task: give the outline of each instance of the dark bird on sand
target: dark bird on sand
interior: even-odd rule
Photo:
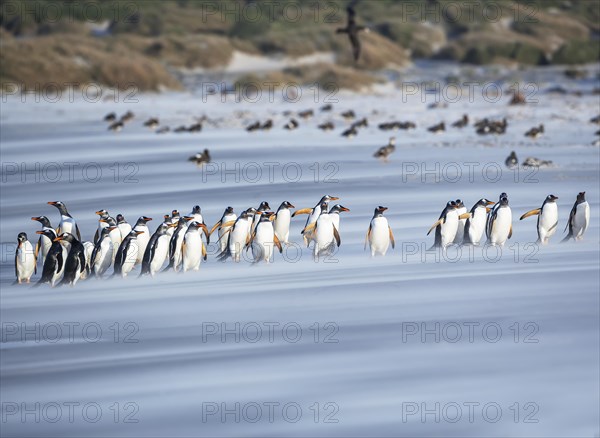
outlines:
[[[187,160],[194,162],[199,166],[200,166],[206,163],[209,163],[211,160],[210,154],[208,149],[204,149],[204,151],[196,154],[188,158],[190,159]]]
[[[376,158],[382,159],[384,162],[388,162],[388,158],[394,151],[395,153],[395,137],[391,137],[387,145],[381,147],[375,152],[373,156]]]
[[[335,124],[334,126],[333,122],[326,122],[317,126],[317,127],[323,131],[330,131],[334,129],[335,129]]]
[[[440,122],[440,123],[427,128],[429,132],[435,133],[436,134],[445,131],[445,124],[444,122]]]
[[[299,124],[296,120],[292,118],[289,122],[284,125],[284,129],[289,130],[295,130],[297,127],[298,129]]]
[[[534,138],[534,139],[538,138],[542,136],[544,132],[544,126],[545,125],[541,124],[537,127],[533,127],[527,131],[524,135],[527,137]]]
[[[112,122],[116,121],[117,117],[115,113],[113,112],[111,112],[104,117],[104,121],[111,122]]]
[[[361,49],[361,45],[359,37],[359,32],[364,31],[368,33],[369,29],[364,26],[357,26],[355,19],[356,14],[354,9],[351,5],[346,8],[347,14],[347,24],[345,28],[338,28],[335,33],[344,33],[348,34],[349,39],[352,46],[353,53],[353,57],[355,62],[359,60]]]
[[[460,119],[452,124],[453,127],[462,128],[468,125],[469,123],[469,119],[467,114],[464,114],[461,119]]]
[[[510,155],[506,158],[505,163],[506,167],[510,169],[514,168],[518,166],[518,159],[515,152],[513,150]]]

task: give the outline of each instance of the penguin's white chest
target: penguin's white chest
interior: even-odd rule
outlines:
[[[118,229],[120,232],[121,238],[124,239],[132,230],[132,228],[130,224],[126,223],[122,223],[118,225]]]
[[[510,207],[500,207],[497,211],[495,220],[493,222],[490,235],[490,243],[493,245],[503,245],[508,238],[512,225],[512,213]]]
[[[121,271],[121,275],[124,277],[133,269],[136,263],[137,258],[139,249],[136,244],[136,240],[134,238],[130,243],[128,248],[124,255],[124,259],[122,263]]]
[[[225,234],[226,236],[227,231],[231,229],[232,225],[230,225],[225,227],[221,226],[218,231],[220,250],[220,251],[224,251],[226,249],[227,245],[227,236],[223,237]],[[233,214],[229,214],[231,215],[226,215],[223,217],[222,224],[225,223],[234,221],[237,219],[237,215]]]
[[[17,279],[20,281],[24,280],[28,281],[33,274],[35,269],[35,256],[33,247],[29,241],[24,241],[17,250],[16,266],[17,274]]]
[[[134,231],[141,231],[144,233],[137,235],[136,239],[132,243],[137,249],[137,253],[136,264],[142,263],[144,253],[149,242],[150,236],[150,232],[148,227],[144,225],[145,226],[136,226]]]
[[[317,227],[315,239],[314,254],[318,254],[320,250],[321,251],[329,248],[333,244],[335,237],[334,238],[333,223],[329,214],[322,214],[317,221]]]
[[[271,223],[263,222],[258,224],[252,246],[252,250],[255,261],[263,260],[269,262],[273,254],[274,238],[274,230]]]
[[[97,276],[102,276],[110,266],[112,262],[113,258],[113,244],[109,236],[102,239],[100,244],[100,248],[96,255],[96,258],[94,262],[94,266],[95,272]]]
[[[202,259],[202,245],[203,245],[200,233],[196,229],[186,232],[184,239],[184,244],[182,253],[183,255],[183,271],[192,270],[198,270]]]
[[[588,226],[590,217],[590,210],[588,202],[581,202],[577,207],[574,219],[573,220],[573,237],[578,238],[582,237],[586,230]]]
[[[168,250],[170,237],[166,234],[159,237],[155,245],[156,245],[153,258],[150,264],[150,271],[153,276],[162,266],[168,254]]]
[[[558,216],[558,211],[557,204],[554,202],[550,203],[546,203],[543,207],[538,220],[538,234],[539,238],[542,243],[546,243],[551,236],[555,234],[557,228]]]
[[[288,243],[289,235],[289,231],[291,219],[291,215],[290,210],[286,208],[279,211],[274,222],[274,227],[275,233],[279,239],[283,243]]]
[[[458,228],[459,219],[456,210],[452,210],[446,214],[446,218],[443,224],[441,224],[441,240],[442,248],[447,246],[454,241]]]
[[[371,224],[370,241],[371,255],[385,255],[389,247],[390,241],[389,231],[389,227],[387,219],[383,217],[379,217],[372,219]]]
[[[75,236],[77,236],[76,234],[76,230],[75,221],[72,217],[66,216],[62,216],[61,219],[60,225],[59,225],[61,233],[69,233]]]
[[[472,216],[469,220],[469,238],[470,242],[476,245],[479,244],[485,230],[486,216],[487,212],[485,207],[477,207],[474,212]]]
[[[229,249],[232,256],[236,261],[239,260],[239,256],[246,243],[247,238],[250,230],[250,224],[252,223],[252,219],[248,220],[238,221],[236,225],[231,232],[231,235],[229,241]]]

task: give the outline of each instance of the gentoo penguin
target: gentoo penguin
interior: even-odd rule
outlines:
[[[482,198],[472,207],[469,213],[464,213],[459,216],[459,219],[466,219],[464,230],[463,244],[478,245],[482,237],[486,227],[487,214],[489,210],[488,206],[495,203],[484,198]]]
[[[132,244],[143,231],[133,231],[133,230],[125,236],[118,249],[115,259],[113,275],[119,275],[124,278],[132,270],[136,263],[137,258],[138,246]]]
[[[200,228],[206,229],[206,225],[195,221],[192,221],[186,229],[181,251],[182,255],[182,267],[184,272],[191,270],[195,271],[199,270],[202,259],[206,260],[207,256],[206,248],[202,239]]]
[[[524,135],[531,138],[536,139],[540,137],[544,134],[544,126],[545,125],[541,124],[537,127],[533,127],[527,131]]]
[[[225,251],[227,244],[227,237],[223,237],[228,231],[232,225],[224,226],[223,224],[229,223],[233,223],[237,218],[233,208],[229,206],[225,210],[221,218],[212,228],[209,232],[210,236],[218,227],[218,236],[219,252]]]
[[[365,250],[368,241],[371,252],[371,257],[378,255],[385,256],[390,244],[395,248],[395,242],[392,230],[383,214],[388,208],[386,207],[380,206],[376,208],[368,230],[365,241]]]
[[[313,238],[315,242],[313,249],[313,257],[317,260],[319,256],[332,254],[336,246],[339,247],[341,243],[340,236],[332,220],[332,215],[329,214],[327,210],[327,202],[322,202],[320,208],[320,214],[317,220],[307,228],[305,228],[304,232],[311,231],[314,236]]]
[[[122,214],[118,214],[116,217],[116,223],[119,230],[122,239],[129,234],[132,230],[132,229],[131,225],[127,222]]]
[[[453,242],[458,229],[458,218],[457,209],[458,207],[455,201],[448,201],[438,220],[432,225],[427,234],[428,236],[434,228],[435,230],[435,237],[434,244],[430,249],[436,248],[438,247],[445,248]]]
[[[467,114],[464,114],[461,119],[460,119],[452,124],[452,127],[462,128],[468,125],[469,123],[469,118]]]
[[[275,214],[271,212],[262,212],[259,221],[254,230],[251,240],[248,245],[252,250],[253,258],[255,263],[262,261],[270,264],[275,246],[278,248],[280,253],[282,252],[282,247],[280,242],[274,231],[273,222],[275,219]]]
[[[45,259],[52,245],[53,241],[57,236],[56,231],[52,227],[50,222],[48,218],[44,216],[37,217],[32,217],[31,220],[38,221],[42,226],[42,232],[47,230],[51,231],[51,238],[42,233],[37,233],[41,235],[40,236],[36,245],[35,253],[37,258],[41,260],[41,266],[43,267]]]
[[[168,252],[170,237],[167,233],[168,228],[174,228],[176,225],[172,223],[162,223],[151,237],[144,254],[140,276],[142,275],[149,274],[153,276],[161,269],[168,254]]]
[[[257,210],[260,214],[258,215],[255,214],[253,219],[252,228],[253,229],[255,228],[259,221],[262,214],[268,211],[270,211],[270,207],[267,201],[262,201]]]
[[[445,131],[445,124],[444,122],[440,122],[440,123],[427,128],[428,131],[433,133],[436,134],[440,133]]]
[[[512,238],[512,213],[509,204],[508,197],[504,196],[500,200],[493,208],[488,215],[486,226],[486,233],[489,243],[494,246],[503,246],[507,239]]]
[[[132,231],[139,231],[143,233],[138,234],[133,244],[138,247],[136,259],[136,265],[142,262],[145,250],[150,239],[151,235],[147,222],[151,221],[152,218],[144,216],[138,217],[138,219]]]
[[[547,244],[551,236],[555,234],[558,223],[558,209],[556,201],[559,198],[551,194],[545,198],[541,208],[531,210],[521,216],[520,219],[521,220],[534,215],[538,215],[537,225],[538,239],[538,243]]]
[[[98,226],[94,236],[94,245],[98,240],[103,229],[109,226],[107,221],[106,221],[110,216],[107,210],[102,209],[95,212],[95,214],[99,216],[98,222]]]
[[[182,260],[182,247],[185,235],[190,221],[195,222],[193,216],[185,216],[179,220],[174,232],[169,241],[169,262],[164,271],[168,271],[172,268],[177,272]]]
[[[466,218],[464,215],[461,219],[461,215],[463,215],[468,212],[464,205],[463,201],[458,198],[455,202],[457,206],[456,211],[459,217],[458,227],[455,238],[454,237],[453,243],[459,244],[463,244],[464,234],[464,230],[466,223]]]
[[[117,251],[119,247],[115,248],[110,236],[111,231],[117,227],[114,226],[109,226],[103,229],[99,238],[94,248],[90,261],[90,265],[92,274],[99,278],[101,278],[111,265],[115,257],[113,257],[113,251]]]
[[[47,203],[56,207],[59,211],[61,215],[61,220],[57,232],[58,235],[65,233],[68,233],[73,235],[80,239],[80,232],[75,220],[68,212],[65,204],[60,201],[52,201]]]
[[[53,239],[53,243],[46,256],[43,266],[41,279],[37,282],[36,286],[43,284],[49,284],[53,287],[61,280],[64,273],[65,263],[68,252],[64,246],[58,241],[54,241],[57,237],[55,231],[47,230],[37,231],[36,234],[44,235],[45,237]]]
[[[192,220],[205,225],[206,227],[206,224],[203,217],[201,213],[201,209],[199,205],[195,205],[197,206],[194,206],[191,212],[186,216],[191,217],[192,217]],[[208,245],[210,242],[210,233],[205,228],[201,228],[206,237],[206,244]],[[186,226],[192,222],[187,221]]]
[[[577,198],[570,213],[567,225],[565,229],[566,231],[567,227],[569,231],[567,235],[562,241],[565,242],[572,238],[577,241],[582,240],[583,236],[587,229],[590,221],[590,208],[588,203],[585,198],[585,192],[580,192],[577,196]]]
[[[342,28],[337,28],[335,33],[345,33],[348,35],[352,48],[353,58],[356,63],[359,59],[361,50],[361,46],[359,36],[358,37],[359,32],[363,31],[367,33],[370,32],[368,28],[364,26],[357,26],[355,18],[356,14],[354,9],[351,4],[346,8],[347,14],[347,22],[346,27]]]
[[[250,242],[253,218],[256,215],[261,215],[253,208],[243,211],[233,224],[231,222],[223,224],[222,227],[231,226],[222,237],[227,239],[227,248],[219,254],[218,259],[219,261],[223,261],[232,256],[233,262],[239,262],[244,247]]]
[[[335,205],[329,209],[329,214],[334,225],[336,229],[340,232],[340,213],[343,212],[349,212],[351,211],[347,208],[339,204]]]
[[[287,201],[283,201],[280,205],[275,215],[273,223],[274,231],[276,236],[280,242],[284,244],[288,244],[289,234],[291,219],[291,213],[290,209],[296,207]]]
[[[389,161],[388,160],[388,158],[395,150],[395,142],[396,138],[394,137],[390,137],[388,144],[385,146],[380,147],[374,154],[373,156],[376,158],[381,159],[385,162]]]
[[[104,221],[108,224],[108,228],[110,228],[109,237],[112,243],[113,250],[111,254],[111,262],[114,262],[114,258],[116,257],[116,253],[121,243],[122,239],[121,233],[114,218],[109,216],[107,219],[100,219],[100,221]]]
[[[515,152],[511,150],[511,154],[507,157],[505,161],[505,166],[506,164],[507,168],[512,169],[518,166],[518,159]]]
[[[17,247],[15,255],[15,273],[18,285],[24,282],[30,283],[30,279],[33,274],[37,272],[37,261],[35,252],[33,247],[28,240],[26,233],[22,232],[18,234],[17,241]]]
[[[86,261],[86,269],[82,274],[80,278],[81,280],[85,280],[88,276],[88,273],[91,273],[92,267],[92,256],[96,245],[92,242],[88,241],[84,241],[82,244],[84,248],[84,252]]]
[[[65,263],[64,276],[59,285],[66,284],[74,286],[80,278],[82,274],[86,269],[85,251],[83,246],[71,233],[63,233],[56,238],[55,241],[67,241],[70,245],[70,249]]]
[[[309,245],[312,233],[304,231],[310,225],[316,223],[317,220],[321,213],[321,207],[324,203],[326,208],[331,200],[338,200],[339,198],[328,195],[324,195],[314,208],[309,208],[298,210],[292,214],[292,217],[302,214],[308,214],[309,216],[306,222],[303,232],[305,244]]]

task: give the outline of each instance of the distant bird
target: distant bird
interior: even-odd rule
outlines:
[[[359,59],[361,50],[361,46],[358,34],[362,31],[369,32],[368,28],[364,26],[359,26],[356,24],[355,17],[356,14],[354,9],[351,5],[346,8],[347,14],[347,24],[345,28],[338,28],[336,31],[337,34],[344,33],[348,34],[349,39],[352,46],[354,60],[356,63]]]
[[[202,123],[200,122],[198,122],[191,125],[187,128],[187,132],[201,132],[203,127]]]
[[[188,158],[188,161],[193,161],[196,165],[201,166],[204,164],[209,163],[211,160],[210,154],[208,149],[204,149],[204,151],[203,152],[199,152],[192,156]]]
[[[155,129],[159,124],[159,120],[156,118],[151,118],[146,121],[145,121],[143,125],[151,129]]]
[[[496,134],[498,135],[505,134],[508,123],[504,117],[501,121],[491,121],[486,118],[475,124],[477,134],[480,135]]]
[[[511,151],[510,155],[506,158],[505,162],[505,166],[506,164],[507,168],[512,169],[518,166],[518,159],[516,154],[515,151]]]
[[[259,130],[261,127],[261,123],[258,121],[257,121],[246,127],[246,131],[251,132],[253,132]]]
[[[388,144],[379,148],[374,154],[373,156],[376,158],[381,159],[385,162],[389,161],[388,160],[388,158],[394,151],[395,153],[395,137],[390,137]]]
[[[445,131],[445,124],[444,122],[440,122],[440,123],[427,128],[428,131],[433,133],[436,134],[440,133],[444,131]]]
[[[108,122],[112,122],[116,121],[117,117],[116,113],[112,112],[111,112],[104,117],[104,121]]]
[[[536,139],[540,137],[544,134],[544,126],[545,125],[541,124],[537,127],[533,127],[527,131],[524,135],[531,138]]]
[[[368,121],[366,117],[358,121],[354,122],[351,126],[355,128],[368,127]]]
[[[509,101],[509,105],[522,105],[526,104],[526,100],[525,96],[521,93],[517,91],[513,91],[513,95],[510,102]]]
[[[268,119],[264,124],[260,125],[260,129],[264,131],[268,131],[269,130],[273,127],[273,123],[272,119]]]
[[[120,122],[125,123],[130,121],[135,117],[133,112],[129,111],[128,111],[123,115],[121,116],[120,121]]]
[[[568,235],[561,242],[565,242],[572,238],[577,241],[581,240],[588,227],[590,220],[590,208],[585,198],[585,192],[580,192],[578,195],[570,213],[567,225],[564,230],[568,229]]]
[[[462,128],[468,125],[469,123],[469,118],[467,114],[464,114],[461,119],[458,120],[452,124],[452,127]]]
[[[600,115],[596,116],[590,119],[589,122],[595,124],[599,124],[600,126]]]
[[[166,133],[170,131],[170,127],[169,126],[166,126],[162,127],[157,130],[156,129],[156,134],[161,134]]]
[[[284,129],[289,130],[294,130],[298,128],[299,127],[299,123],[294,119],[292,117],[289,122],[284,125]]]
[[[124,126],[124,124],[122,121],[119,121],[115,122],[110,125],[109,124],[108,130],[115,131],[113,132],[118,132],[122,130]]]
[[[183,125],[180,125],[180,126],[174,129],[173,132],[178,133],[187,132],[187,128]]]
[[[353,110],[349,110],[342,113],[341,112],[341,116],[345,119],[352,119],[356,117],[355,113]]]
[[[351,126],[351,127],[342,132],[341,136],[347,137],[348,138],[352,138],[358,135],[358,130],[353,126]]]
[[[319,109],[323,112],[327,112],[332,110],[333,108],[334,107],[330,104],[325,104],[327,105],[324,105]]]
[[[428,105],[428,109],[443,109],[448,107],[448,103],[447,102],[443,102],[439,101],[437,102],[435,102]]]
[[[298,116],[304,119],[308,119],[314,116],[314,112],[311,108],[310,110],[307,110],[298,112]]]
[[[333,122],[326,122],[319,125],[318,124],[318,129],[320,129],[323,131],[330,131],[335,129],[335,126]]]
[[[553,167],[553,162],[549,160],[543,160],[533,157],[528,157],[523,161],[522,165],[525,167],[540,167],[544,168],[549,167]]]

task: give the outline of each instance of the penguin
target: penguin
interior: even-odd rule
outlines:
[[[57,237],[56,231],[53,229],[49,220],[46,216],[40,216],[38,217],[32,217],[31,220],[38,221],[42,226],[42,231],[50,230],[52,236],[48,237],[42,233],[37,233],[41,235],[40,236],[36,245],[35,252],[36,257],[42,261],[40,261],[42,268],[46,257],[52,245],[53,240]]]
[[[99,238],[103,228],[105,228],[109,226],[107,222],[106,221],[110,216],[107,210],[102,209],[95,212],[95,214],[99,216],[98,222],[98,226],[94,236],[94,244],[97,243],[98,239]]]
[[[47,254],[43,266],[41,279],[36,283],[36,287],[42,284],[49,284],[53,287],[62,279],[64,272],[66,258],[68,253],[65,247],[58,241],[54,241],[57,237],[54,230],[51,231],[46,229],[47,230],[36,231],[36,234],[43,235],[49,239],[52,238],[53,243]]]
[[[395,153],[395,142],[396,138],[394,137],[390,137],[390,138],[387,145],[381,147],[375,152],[373,156],[376,158],[381,159],[385,162],[388,162],[388,158],[394,151]]]
[[[182,247],[185,235],[190,221],[194,222],[194,217],[190,216],[185,216],[179,220],[172,237],[170,238],[169,245],[169,263],[163,271],[167,271],[172,268],[177,272],[182,260]]]
[[[118,249],[115,259],[113,276],[119,275],[123,278],[125,278],[135,265],[137,258],[138,246],[132,244],[137,238],[137,237],[145,232],[141,231],[132,231],[125,236]]]
[[[88,241],[84,241],[82,244],[84,248],[84,252],[86,263],[86,269],[82,274],[80,278],[82,280],[86,280],[84,279],[88,278],[88,273],[90,273],[92,269],[92,257],[95,246],[96,245],[92,242]]]
[[[182,266],[183,272],[190,270],[198,271],[199,270],[202,259],[207,260],[207,254],[206,249],[199,230],[202,229],[206,229],[206,225],[195,221],[192,221],[186,229],[181,249],[182,257]]]
[[[434,133],[434,134],[438,134],[445,131],[445,124],[444,122],[440,122],[440,123],[427,128],[428,131]]]
[[[569,230],[567,235],[561,242],[566,242],[572,238],[577,241],[581,240],[587,229],[590,221],[590,208],[588,203],[585,198],[585,192],[580,192],[577,196],[576,200],[570,213],[567,226],[564,228]]]
[[[337,244],[338,248],[341,244],[340,236],[332,220],[332,215],[329,214],[327,210],[327,202],[323,201],[320,206],[320,214],[315,223],[311,224],[308,228],[305,228],[304,232],[312,231],[315,243],[313,249],[313,256],[316,261],[319,256],[332,254]]]
[[[219,252],[225,251],[227,244],[227,238],[222,237],[228,232],[232,225],[224,226],[224,224],[229,223],[233,223],[238,218],[234,211],[233,207],[229,206],[225,210],[220,220],[213,226],[209,232],[210,236],[218,227],[218,238]]]
[[[56,238],[55,241],[67,241],[70,245],[70,249],[65,264],[64,275],[59,285],[67,284],[71,286],[74,286],[80,278],[82,273],[86,270],[85,251],[83,246],[71,233],[63,233]]]
[[[260,216],[264,213],[268,211],[270,211],[270,207],[267,201],[262,201],[257,210],[261,215],[254,215],[252,226],[252,229],[254,229],[258,223],[260,219]]]
[[[118,214],[116,217],[116,223],[121,235],[122,239],[124,239],[132,230],[132,229],[131,225],[127,222],[122,214]]]
[[[251,239],[247,246],[252,249],[253,258],[255,263],[263,261],[269,264],[273,256],[274,246],[276,246],[281,254],[282,250],[282,246],[274,230],[273,223],[276,217],[274,213],[270,212],[263,212],[260,216],[259,222],[256,226]]]
[[[509,204],[508,197],[504,196],[500,200],[493,208],[488,215],[486,225],[486,234],[488,239],[488,243],[494,246],[503,246],[507,239],[512,238],[512,213]]]
[[[469,213],[464,213],[459,216],[459,219],[466,219],[464,230],[463,244],[478,245],[480,242],[486,227],[487,214],[489,210],[488,206],[495,203],[484,198],[482,198],[472,207]]]
[[[453,242],[458,229],[458,218],[457,209],[458,207],[455,201],[449,201],[440,215],[439,219],[432,225],[427,234],[428,236],[434,228],[435,230],[435,237],[434,244],[430,249],[436,248],[438,247],[445,248]]]
[[[511,154],[507,157],[505,161],[505,166],[506,164],[507,168],[512,169],[518,166],[518,159],[515,152],[511,150]]]
[[[122,239],[121,233],[114,218],[109,216],[107,219],[99,219],[108,224],[108,228],[110,228],[109,236],[112,243],[112,248],[113,248],[111,257],[111,263],[114,262],[114,258],[116,257],[116,253],[121,243]]]
[[[202,215],[200,206],[196,205],[197,206],[194,206],[191,212],[186,216],[191,217],[192,217],[192,220],[202,224],[206,226],[206,224]],[[202,230],[206,237],[206,244],[208,245],[210,242],[210,234],[207,229],[201,227]],[[186,226],[191,222],[187,221]]]
[[[189,157],[188,161],[194,162],[196,165],[200,167],[207,163],[211,162],[211,158],[210,153],[208,149],[204,149],[203,152],[199,152],[194,155]]]
[[[144,254],[140,276],[148,274],[154,276],[161,268],[168,254],[168,252],[170,237],[167,233],[167,230],[176,226],[175,224],[163,222],[157,229],[150,239]]]
[[[251,235],[253,218],[256,215],[261,215],[253,207],[241,213],[240,215],[233,224],[231,222],[223,224],[222,226],[231,226],[222,237],[227,239],[227,244],[226,249],[219,254],[218,259],[219,261],[223,261],[230,257],[232,258],[234,262],[239,262],[240,260],[243,248],[249,243]]]
[[[371,257],[375,257],[377,255],[385,256],[391,242],[393,250],[395,247],[395,241],[392,230],[387,220],[382,214],[389,208],[380,206],[375,208],[373,217],[370,223],[368,231],[366,236],[364,249],[366,250],[367,243],[370,245]]]
[[[310,225],[316,223],[317,220],[321,213],[321,206],[324,204],[326,208],[331,200],[338,200],[339,198],[328,195],[324,195],[321,199],[313,209],[308,208],[295,211],[292,215],[292,217],[302,214],[308,214],[309,216],[305,224],[305,226],[302,232],[304,236],[304,240],[307,247],[310,242],[311,238],[310,239],[311,232],[305,232],[306,228]]]
[[[463,128],[469,124],[469,118],[467,114],[463,114],[462,118],[452,124],[452,127],[461,128]]]
[[[75,220],[68,212],[65,204],[60,201],[52,201],[47,203],[56,207],[59,211],[61,215],[61,220],[58,227],[57,232],[58,235],[65,233],[71,234],[75,236],[80,240],[81,238],[80,232]]]
[[[541,207],[527,212],[520,217],[521,220],[534,215],[538,215],[537,225],[538,239],[537,243],[544,245],[548,243],[550,237],[555,234],[558,223],[558,209],[556,201],[559,198],[551,194],[545,198],[545,199]]]
[[[455,202],[457,206],[456,211],[459,217],[458,226],[455,238],[454,237],[453,243],[458,244],[462,244],[464,239],[464,230],[466,223],[466,216],[461,216],[468,212],[461,199],[457,199]]]
[[[277,238],[282,244],[289,244],[289,234],[291,219],[291,213],[290,209],[296,207],[287,201],[283,201],[280,205],[275,215],[273,223],[274,231]]]
[[[177,225],[181,217],[179,211],[177,210],[172,210],[171,214],[170,221],[172,224]],[[169,234],[173,234],[174,230],[173,231]]]
[[[17,248],[15,254],[15,273],[18,285],[24,282],[29,283],[32,275],[37,272],[37,258],[33,247],[29,241],[26,233],[22,232],[18,234],[17,241]]]
[[[328,213],[330,214],[333,223],[338,232],[340,231],[340,213],[343,212],[349,212],[351,211],[347,208],[338,204],[337,204],[330,208]]]
[[[90,261],[91,273],[100,279],[106,271],[107,271],[113,262],[113,260],[116,256],[116,253],[113,258],[113,253],[115,250],[114,244],[110,236],[111,232],[117,227],[114,226],[109,226],[102,230],[100,237],[94,248]]]
[[[137,246],[138,249],[136,253],[136,264],[142,263],[143,258],[146,248],[151,236],[147,223],[153,219],[145,216],[138,217],[138,219],[132,231],[139,231],[141,232],[133,242],[134,246]]]

